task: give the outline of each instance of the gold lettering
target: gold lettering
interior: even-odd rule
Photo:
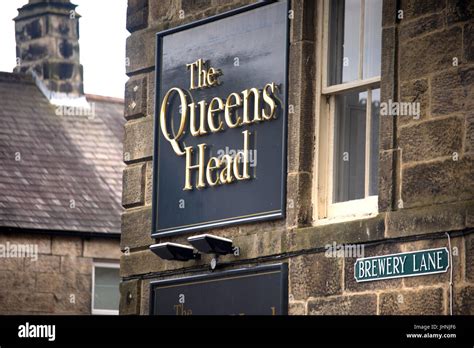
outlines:
[[[227,98],[226,100],[225,107],[225,119],[226,123],[229,128],[234,128],[240,125],[241,123],[241,117],[235,111],[235,115],[236,119],[235,122],[232,122],[232,108],[237,107],[242,105],[242,100],[239,94],[235,93],[231,93]],[[234,101],[236,102],[232,103],[232,99],[236,100]]]
[[[199,110],[200,115],[199,128],[198,130],[196,125],[195,108],[195,103],[193,103],[189,104],[190,116],[190,131],[193,137],[194,136],[200,136],[206,134],[207,134],[205,123],[206,108],[207,104],[205,101],[206,100],[202,100],[198,102],[200,111]]]
[[[177,304],[173,306],[175,310],[175,315],[178,316],[192,315],[192,310],[190,309],[185,309],[184,304]]]
[[[160,124],[162,133],[165,138],[171,145],[173,149],[178,156],[184,155],[184,151],[180,147],[178,141],[184,133],[185,128],[186,124],[187,114],[187,105],[186,96],[183,91],[179,88],[173,86],[165,95],[161,106],[160,115]],[[177,133],[173,137],[168,130],[166,119],[167,110],[168,104],[168,100],[172,92],[177,92],[180,98],[181,108],[181,117],[179,129]]]
[[[198,88],[200,88],[207,87],[206,80],[206,70],[202,67],[205,67],[205,63],[206,63],[203,59],[199,59],[197,60],[198,66]]]
[[[233,168],[233,174],[238,181],[243,180],[250,179],[249,170],[249,163],[250,165],[249,156],[249,134],[250,134],[248,130],[241,132],[244,136],[244,147],[243,151],[238,151],[234,159]],[[239,162],[243,161],[243,174],[241,175],[239,171]]]
[[[251,88],[243,91],[242,90],[243,98],[243,123],[246,124],[250,124],[254,122],[261,121],[260,110],[260,91],[256,88]],[[254,111],[253,120],[249,120],[249,98],[252,93],[254,96]]]
[[[214,69],[213,67],[210,67],[207,73],[207,83],[209,87],[219,85],[218,77],[222,75],[222,71],[218,69]]]
[[[218,97],[215,97],[210,101],[207,116],[208,124],[209,128],[212,132],[216,132],[222,130],[223,128],[223,123],[217,115],[218,120],[220,124],[216,127],[214,123],[213,117],[214,115],[213,114],[224,109],[224,104],[222,99]],[[217,103],[217,107],[214,106],[215,103]]]
[[[206,170],[206,179],[209,186],[215,186],[219,184],[219,176],[218,174],[215,180],[213,180],[212,176],[212,172],[215,170],[220,168],[221,164],[221,163],[218,158],[214,157],[211,157],[208,162]]]
[[[183,190],[192,190],[193,187],[191,183],[191,176],[192,178],[191,171],[193,169],[198,169],[198,174],[196,188],[200,189],[205,187],[204,178],[204,153],[206,144],[198,144],[199,153],[198,158],[198,163],[194,165],[191,164],[191,161],[193,150],[192,146],[185,147],[186,158],[185,175],[185,185]]]
[[[265,85],[263,89],[263,99],[265,103],[269,106],[270,110],[270,111],[267,115],[265,108],[262,109],[262,118],[265,120],[269,120],[273,118],[275,114],[276,108],[276,103],[271,97],[269,91],[268,93],[268,88],[270,88],[271,94],[275,93],[276,86],[273,82]]]
[[[193,90],[197,88],[194,84],[195,77],[194,75],[194,71],[198,66],[198,61],[188,64],[186,64],[187,69],[190,70],[190,90]]]
[[[221,165],[225,162],[226,165],[220,174],[220,182],[223,184],[229,184],[233,182],[232,171],[232,164],[233,158],[229,155],[224,155],[221,161]]]

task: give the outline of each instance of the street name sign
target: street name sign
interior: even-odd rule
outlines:
[[[410,252],[371,257],[361,258],[356,260],[354,268],[354,276],[357,282],[362,282],[396,278],[418,276],[446,272],[449,267],[449,253],[447,248],[437,248]]]

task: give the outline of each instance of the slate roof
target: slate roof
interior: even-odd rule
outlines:
[[[58,231],[77,231],[93,233],[120,233],[122,177],[123,164],[122,159],[123,126],[125,121],[123,115],[123,100],[86,95],[89,103],[95,102],[95,117],[73,116],[58,116],[54,105],[50,104],[29,76],[15,73],[0,73],[0,228],[53,230]]]

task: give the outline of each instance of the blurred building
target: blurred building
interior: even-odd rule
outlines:
[[[79,59],[79,17],[70,1],[31,0],[19,10],[15,25],[18,64],[13,73],[0,72],[0,277],[2,285],[0,292],[0,314],[118,314],[119,249],[122,179],[123,99],[84,94],[82,66]]]

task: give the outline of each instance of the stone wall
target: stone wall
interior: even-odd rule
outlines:
[[[220,258],[221,268],[228,269],[267,263],[289,262],[289,314],[449,314],[449,273],[358,284],[353,279],[354,259],[325,257],[326,244],[363,243],[367,256],[448,246],[447,231],[451,234],[454,286],[454,313],[474,314],[473,258],[474,197],[473,162],[474,120],[472,116],[473,90],[472,1],[402,0],[384,0],[381,101],[420,101],[421,118],[384,116],[380,121],[379,214],[371,218],[327,225],[312,226],[313,150],[317,132],[314,120],[320,116],[315,110],[316,63],[322,58],[317,56],[317,1],[295,0],[291,3],[293,18],[290,22],[289,102],[295,108],[288,118],[287,216],[285,220],[250,224],[213,230],[209,233],[231,238],[241,249],[240,257],[228,256]],[[210,257],[205,255],[201,260],[182,263],[161,260],[147,248],[154,241],[150,238],[154,92],[154,33],[240,6],[252,1],[200,0],[128,0],[127,27],[131,34],[127,41],[128,74],[130,78],[125,88],[125,125],[123,204],[126,210],[122,217],[121,314],[148,314],[149,280],[209,272]],[[184,243],[187,236],[159,238],[156,243],[170,241]],[[396,19],[402,10],[403,19]]]
[[[118,261],[120,256],[119,243],[116,239],[70,237],[33,234],[0,234],[0,244],[4,246],[8,245],[37,245],[38,255],[37,259],[28,257],[10,257],[0,259],[0,314],[91,314],[92,278],[93,261]]]

